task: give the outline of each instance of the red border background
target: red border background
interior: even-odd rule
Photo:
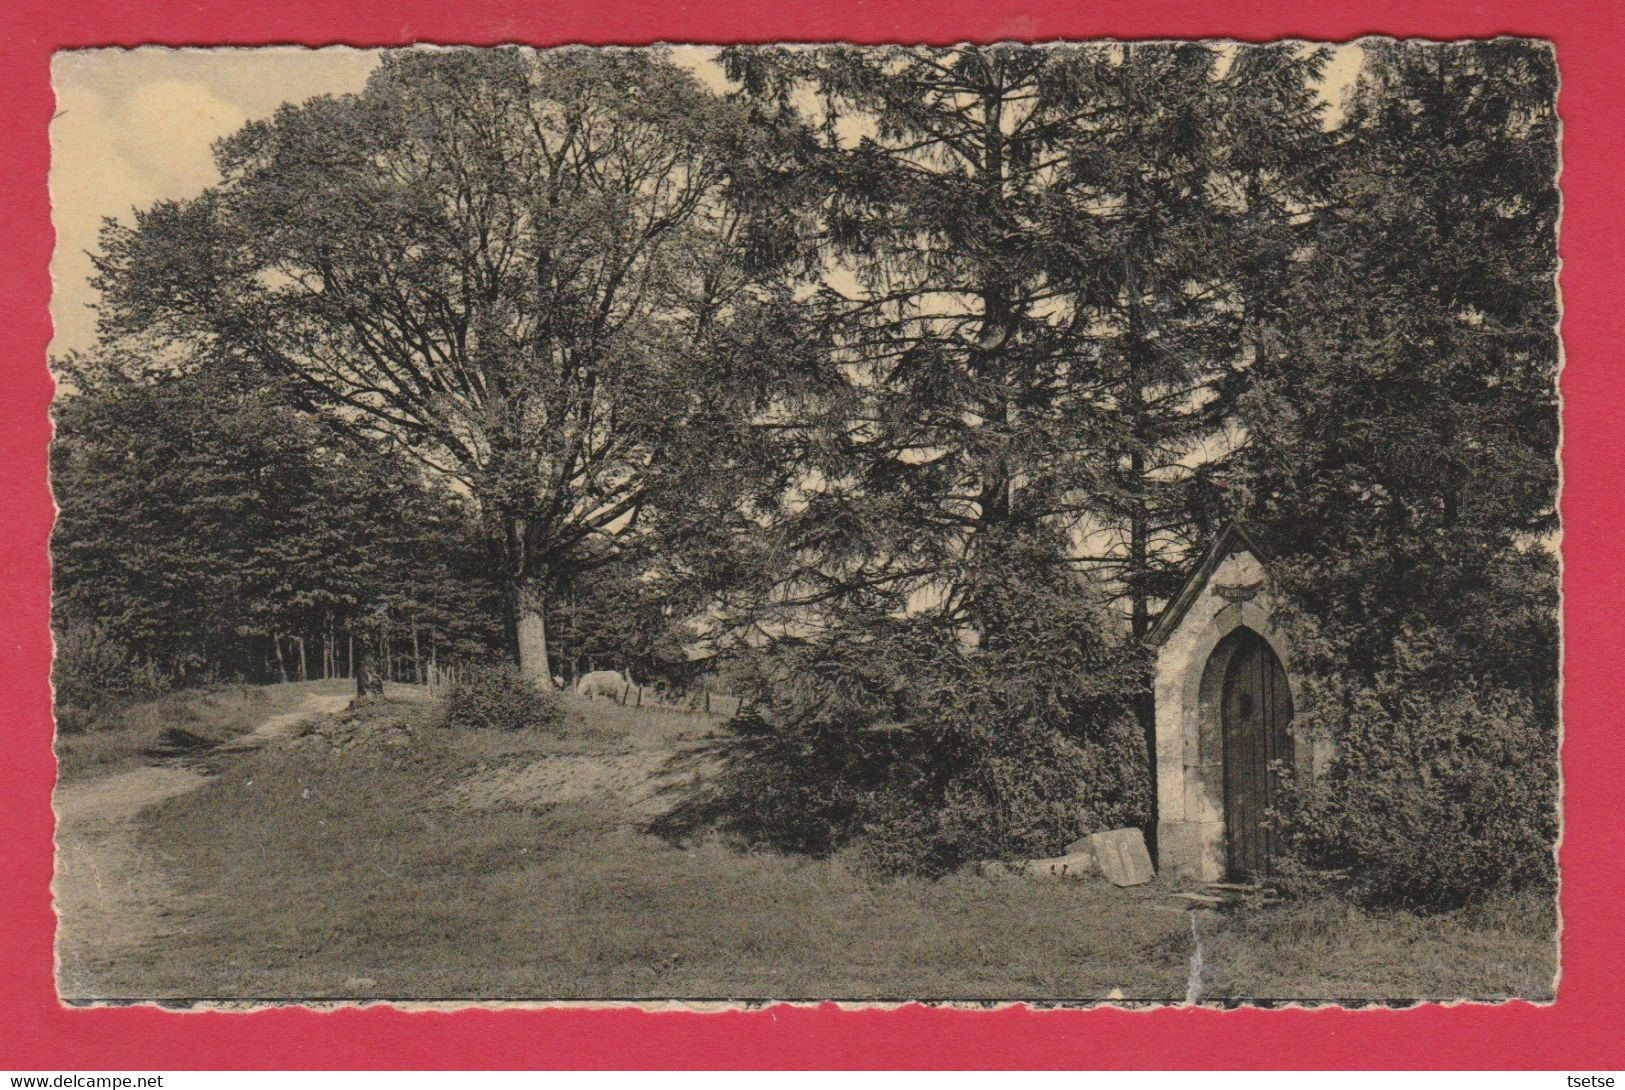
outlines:
[[[1305,3],[1279,0],[1084,3],[926,0],[718,0],[697,4],[644,0],[616,4],[289,0],[283,3],[5,0],[0,8],[0,235],[7,255],[0,265],[0,647],[0,869],[0,1067],[23,1069],[696,1067],[1625,1068],[1624,866],[1612,850],[1625,799],[1625,733],[1616,722],[1625,697],[1618,654],[1625,623],[1619,592],[1625,553],[1612,524],[1625,509],[1616,351],[1623,334],[1625,275],[1614,256],[1625,221],[1625,124],[1618,84],[1625,5],[1480,0]],[[52,981],[50,752],[47,536],[53,513],[44,478],[51,385],[44,365],[52,236],[47,191],[50,53],[86,45],[273,43],[396,45],[415,41],[493,43],[803,40],[916,41],[1187,36],[1350,38],[1368,33],[1440,38],[1519,34],[1555,40],[1563,79],[1563,261],[1566,695],[1563,973],[1556,1005],[1371,1011],[964,1011],[921,1009],[845,1012],[832,1007],[710,1014],[567,1010],[407,1014],[389,1009],[182,1014],[145,1009],[68,1010],[56,1004]]]

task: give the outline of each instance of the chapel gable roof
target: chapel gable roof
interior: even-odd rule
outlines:
[[[1160,646],[1179,624],[1222,562],[1229,556],[1238,551],[1248,551],[1261,561],[1267,560],[1267,554],[1257,546],[1238,522],[1233,520],[1226,523],[1204,553],[1201,559],[1178,593],[1161,612],[1146,638],[1152,646]]]

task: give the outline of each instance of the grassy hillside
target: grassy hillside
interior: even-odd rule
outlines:
[[[146,810],[139,829],[140,849],[163,863],[179,941],[93,958],[97,996],[187,998],[603,998],[874,999],[1182,1000],[1191,981],[1192,924],[1163,883],[1126,891],[1098,883],[956,876],[943,881],[866,882],[839,859],[817,860],[743,851],[713,838],[678,846],[646,831],[682,785],[673,761],[711,729],[712,721],[670,710],[572,702],[567,728],[554,738],[508,732],[456,733],[435,726],[434,706],[397,700],[360,717],[330,719],[303,737],[219,760],[219,775],[199,789]],[[1372,918],[1334,904],[1293,906],[1234,917],[1201,915],[1203,998],[1333,998],[1356,1001],[1547,994],[1552,970],[1551,920],[1538,905],[1521,907],[1521,927],[1476,928],[1469,919]]]

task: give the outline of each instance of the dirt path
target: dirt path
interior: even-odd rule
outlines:
[[[184,928],[180,916],[172,916],[171,888],[156,863],[138,848],[132,822],[142,810],[200,787],[210,777],[195,766],[151,765],[57,788],[53,800],[57,818],[57,853],[53,891],[58,918],[59,992],[66,998],[95,998],[107,970],[125,954]],[[270,717],[253,731],[220,748],[222,752],[238,752],[259,747],[288,736],[306,718],[343,709],[349,696],[311,693],[297,709]]]

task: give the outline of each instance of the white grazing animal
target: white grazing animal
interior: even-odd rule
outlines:
[[[589,699],[602,695],[618,701],[623,699],[630,684],[620,672],[609,670],[600,670],[587,673],[580,678],[576,687],[576,693]]]

